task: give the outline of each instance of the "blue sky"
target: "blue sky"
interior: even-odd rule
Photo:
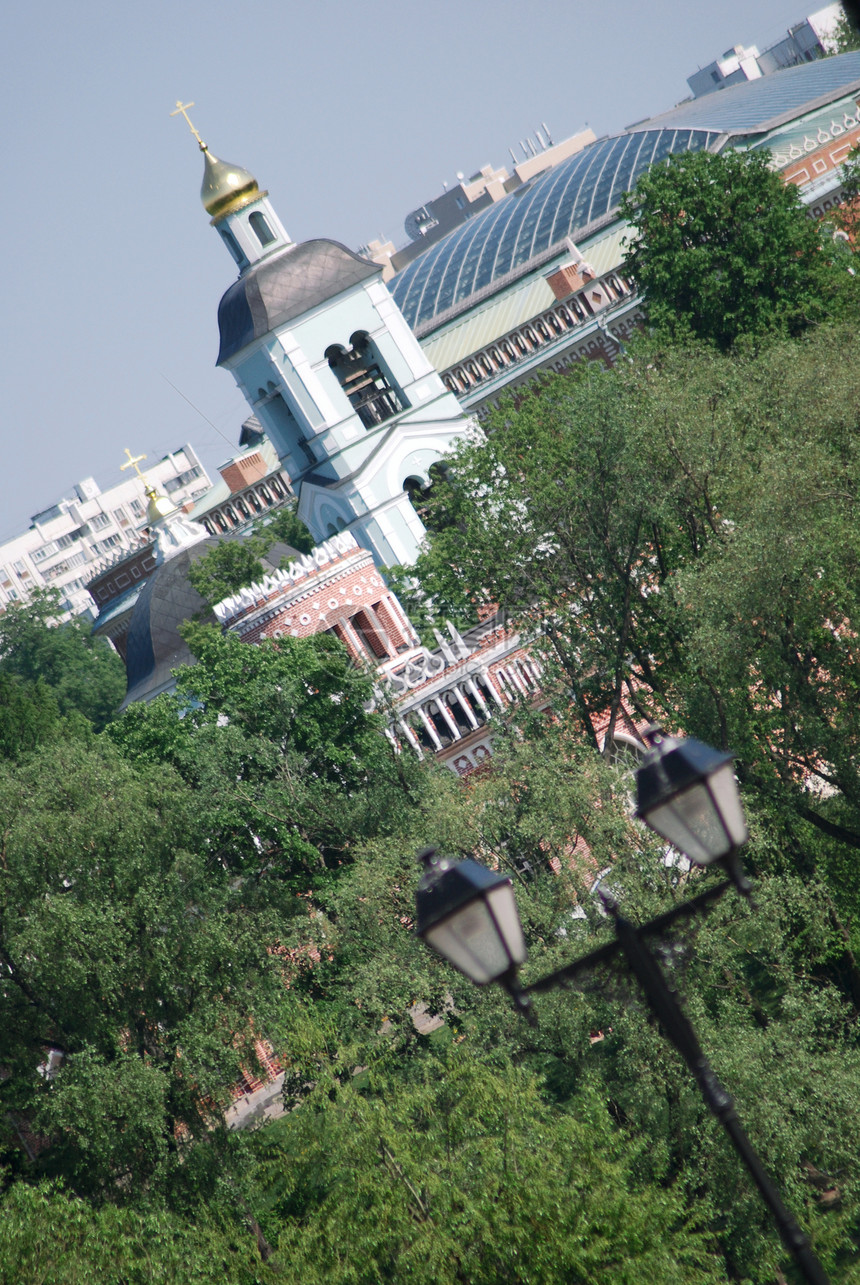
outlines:
[[[126,445],[155,459],[190,440],[211,471],[233,451],[246,407],[230,376],[215,369],[217,300],[235,276],[233,264],[199,204],[202,160],[183,120],[169,115],[178,97],[196,102],[190,116],[215,154],[250,169],[269,193],[293,239],[330,236],[354,247],[379,234],[403,243],[403,216],[462,170],[469,174],[488,162],[510,165],[509,149],[546,121],[556,142],[589,124],[599,136],[672,105],[687,94],[686,76],[736,43],[767,45],[816,6],[766,0],[710,5],[569,0],[436,0],[434,4],[293,0],[142,1],[134,5],[46,0],[39,6],[15,5],[4,17],[2,242],[4,249],[0,397],[4,469],[0,540],[24,530],[31,516],[88,475],[106,487],[118,482]]]

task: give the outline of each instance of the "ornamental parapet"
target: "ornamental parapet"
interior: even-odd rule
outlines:
[[[265,607],[269,600],[276,596],[280,597],[288,590],[320,572],[333,563],[353,554],[371,555],[361,548],[350,533],[344,532],[336,535],[314,548],[309,554],[301,555],[286,567],[272,572],[215,605],[213,610],[221,625],[233,625],[257,610]]]

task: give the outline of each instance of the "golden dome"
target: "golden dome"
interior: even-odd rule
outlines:
[[[178,512],[177,508],[167,496],[159,493],[151,486],[147,486],[145,490],[148,498],[147,513],[147,520],[150,525],[154,524],[173,514]]]
[[[211,154],[206,146],[201,144],[205,165],[204,179],[201,189],[201,200],[213,223],[266,195],[260,191],[257,181],[249,171],[218,159]]]

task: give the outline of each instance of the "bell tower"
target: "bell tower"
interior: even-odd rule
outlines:
[[[430,469],[471,427],[461,408],[430,363],[381,279],[382,268],[335,241],[319,239],[293,244],[252,174],[213,158],[192,125],[204,158],[203,204],[239,268],[239,277],[222,297],[218,312],[220,343],[218,365],[230,371],[282,459],[298,495],[298,513],[318,542],[346,530],[372,552],[377,565],[410,564],[416,559],[425,529],[409,498],[410,491],[430,485]],[[178,104],[175,114],[185,114],[193,104]]]

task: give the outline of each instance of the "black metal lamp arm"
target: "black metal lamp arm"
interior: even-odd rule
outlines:
[[[644,925],[636,926],[618,913],[618,907],[610,897],[603,898],[614,921],[616,939],[571,964],[522,989],[516,986],[515,978],[503,979],[517,1006],[533,1024],[529,995],[571,982],[576,975],[609,961],[620,952],[640,984],[650,1007],[667,1037],[683,1057],[695,1078],[704,1102],[723,1127],[773,1215],[785,1247],[792,1254],[803,1279],[809,1285],[829,1285],[828,1278],[804,1234],[779,1196],[738,1118],[733,1099],[717,1077],[704,1054],[691,1024],[646,940],[648,936],[661,935],[674,920],[694,913],[738,883],[729,879]]]

